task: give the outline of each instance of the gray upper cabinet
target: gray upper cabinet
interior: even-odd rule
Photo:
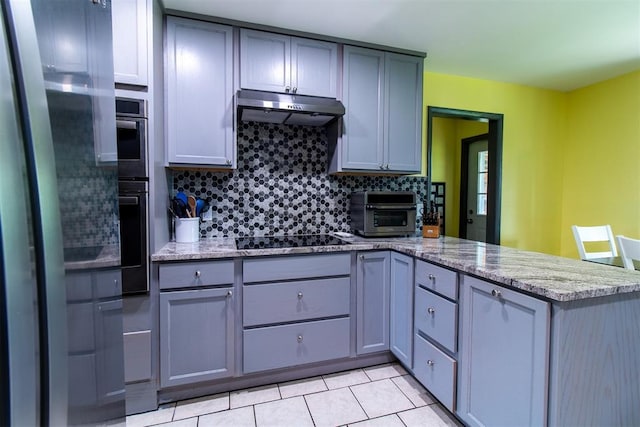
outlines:
[[[326,42],[246,29],[241,29],[240,36],[240,83],[242,88],[275,92],[300,94],[336,98],[337,76],[338,65],[337,44]]]
[[[346,111],[343,121],[343,131],[339,143],[341,147],[333,155],[341,157],[331,159],[330,172],[361,171],[405,174],[410,173],[419,173],[421,169],[422,135],[422,98],[423,58],[380,51],[345,45],[343,52],[343,92],[342,96]]]
[[[342,137],[342,168],[357,170],[374,170],[381,171],[384,167],[384,144],[383,125],[384,111],[383,107],[384,85],[384,52],[349,46],[344,46],[343,87],[343,101],[346,111],[343,118],[344,130]]]
[[[234,295],[230,287],[160,293],[160,386],[166,387],[222,378],[232,376],[234,364],[234,329],[235,321],[232,301]]]
[[[166,117],[167,161],[169,165],[182,165],[186,164],[226,168],[235,168],[236,161],[233,119],[234,115],[233,58],[233,27],[168,16],[166,33],[166,91]]]
[[[147,0],[112,0],[112,7],[113,44],[114,52],[114,74],[116,83],[148,86],[147,36]]]
[[[412,370],[413,354],[413,330],[414,260],[410,257],[392,251],[390,261],[390,349],[403,365]]]
[[[421,172],[422,132],[423,64],[423,58],[392,53],[385,53],[385,101],[384,134],[386,143],[385,148],[385,168],[395,171]]]
[[[468,276],[463,276],[461,302],[461,334],[459,360],[460,364],[457,415],[469,426],[519,425],[524,426],[540,426],[546,424],[546,399],[547,391],[550,308],[547,302]]]
[[[356,314],[357,333],[356,344],[356,351],[358,355],[362,354],[389,350],[389,311],[390,255],[389,251],[380,251],[378,252],[365,252],[357,254],[356,303],[357,307]]]

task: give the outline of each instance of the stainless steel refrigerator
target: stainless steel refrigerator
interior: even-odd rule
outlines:
[[[117,176],[117,162],[110,0],[0,0],[0,381],[0,425],[30,426],[43,425],[83,425],[124,423],[125,415]]]

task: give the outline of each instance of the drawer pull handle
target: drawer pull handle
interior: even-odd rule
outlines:
[[[201,276],[201,272],[200,270],[196,270],[195,275],[196,278],[200,278]]]
[[[435,278],[436,278],[433,274],[429,274],[428,277],[429,280],[433,282],[435,282]]]
[[[303,337],[302,335],[298,335],[297,338],[298,343],[302,343],[303,341]]]
[[[430,306],[427,310],[428,314],[433,315],[435,313],[435,309],[431,307]]]
[[[302,292],[298,292],[297,297],[299,298],[297,299],[301,299],[303,298],[303,294]]]
[[[491,292],[492,297],[501,298],[501,291],[497,289],[493,289]]]
[[[434,361],[432,360],[427,360],[427,365],[431,367],[435,366],[434,365]]]
[[[232,290],[228,290],[226,294],[227,297],[231,297],[233,294]]]

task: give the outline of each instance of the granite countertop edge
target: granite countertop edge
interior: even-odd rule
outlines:
[[[424,239],[420,237],[374,239],[357,237],[343,240],[349,244],[328,246],[240,250],[236,248],[234,238],[221,238],[205,239],[195,243],[168,243],[150,257],[152,262],[189,261],[243,257],[268,256],[376,250],[392,250],[465,273],[557,302],[565,302],[640,291],[640,273],[619,268],[534,252],[449,237],[442,237],[438,239]]]

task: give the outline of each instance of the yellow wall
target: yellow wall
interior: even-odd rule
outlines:
[[[424,80],[424,105],[431,106],[504,114],[502,193],[501,245],[578,258],[570,228],[572,224],[591,224],[610,223],[615,233],[640,238],[640,70],[626,75],[568,93],[497,82],[426,72]],[[459,174],[459,170],[451,171],[437,163],[451,161],[452,154],[442,150],[433,152],[433,180],[455,180],[450,174]],[[451,129],[451,125],[439,124],[441,138],[460,140],[459,128]],[[459,168],[459,151],[453,167]]]
[[[424,105],[504,114],[502,192],[501,244],[508,246],[556,254],[560,252],[560,230],[562,207],[562,145],[566,137],[567,98],[563,93],[511,84],[426,72],[424,79]],[[447,159],[437,159],[434,153],[432,165]]]
[[[562,215],[561,229],[562,233],[561,255],[577,258],[577,250],[570,228],[572,224],[586,225],[611,224],[613,232],[640,239],[640,71],[625,75],[568,93],[568,136],[565,146]]]

